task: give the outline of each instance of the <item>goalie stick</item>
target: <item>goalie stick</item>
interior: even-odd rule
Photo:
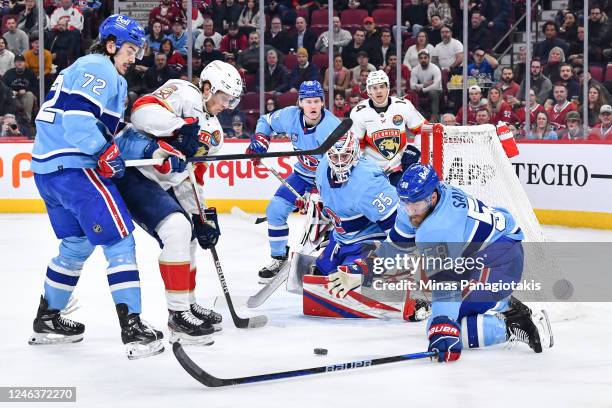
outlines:
[[[242,318],[237,315],[233,305],[227,284],[223,273],[218,255],[214,245],[210,249],[214,262],[217,274],[233,321],[235,326],[241,329],[263,327],[267,322],[267,318],[265,315],[261,315],[248,318]],[[194,172],[193,165],[188,164],[187,169],[197,204],[199,215],[202,221],[205,222],[204,210],[204,203],[199,194],[196,187],[196,180]]]
[[[188,162],[203,162],[225,160],[264,159],[262,158],[285,157],[308,155],[319,155],[323,154],[328,150],[345,134],[349,131],[352,125],[352,119],[346,118],[333,130],[325,141],[315,149],[305,150],[299,150],[276,152],[257,153],[249,154],[238,154],[216,155],[192,157],[187,159]],[[128,167],[154,165],[162,165],[165,159],[140,159],[138,160],[125,160],[125,166]]]
[[[403,361],[433,357],[437,355],[438,351],[423,352],[371,359],[367,359],[315,367],[257,375],[243,377],[225,378],[218,378],[206,372],[200,367],[188,356],[179,342],[173,343],[173,351],[176,358],[184,369],[195,379],[207,387],[220,387],[260,382],[276,380],[287,378],[298,377],[322,373],[334,372],[373,366]]]

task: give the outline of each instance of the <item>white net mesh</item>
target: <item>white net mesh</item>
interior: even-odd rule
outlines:
[[[444,181],[463,190],[479,199],[489,206],[497,206],[507,208],[517,221],[525,235],[525,267],[522,279],[545,282],[540,292],[530,293],[528,299],[539,303],[531,306],[546,309],[553,320],[566,320],[578,317],[578,309],[570,303],[546,302],[559,297],[569,289],[564,286],[566,282],[551,256],[547,256],[547,248],[546,239],[528,198],[509,160],[506,155],[493,125],[443,127],[442,149],[434,148],[431,156],[433,161],[441,158]],[[432,141],[431,133],[424,131],[424,138],[428,135]]]

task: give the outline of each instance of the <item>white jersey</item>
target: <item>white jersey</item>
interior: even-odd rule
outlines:
[[[353,121],[352,132],[359,139],[361,149],[364,155],[372,160],[385,171],[389,173],[400,170],[402,154],[408,143],[415,143],[414,137],[420,138],[421,127],[425,122],[424,118],[413,105],[410,101],[392,96],[386,108],[375,108],[371,99],[363,100],[352,109],[350,117]],[[407,135],[406,129],[412,133]],[[416,141],[418,146],[420,139]]]
[[[186,124],[185,118],[198,118],[200,126],[199,140],[205,146],[198,151],[197,156],[216,153],[220,149],[223,143],[223,131],[218,119],[203,110],[203,101],[201,92],[196,86],[186,80],[171,79],[152,93],[139,98],[135,103],[131,115],[131,122],[136,129],[156,138],[163,138],[172,136],[174,132]],[[189,179],[188,172],[163,174],[151,167],[140,167],[139,170],[148,178],[158,183],[166,190],[173,188],[176,195],[185,210],[191,213],[198,213],[194,203],[185,205],[181,198],[185,196],[193,196],[192,188]]]

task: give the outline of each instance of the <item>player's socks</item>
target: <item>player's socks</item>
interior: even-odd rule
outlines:
[[[62,315],[60,310],[49,308],[49,304],[45,298],[41,296],[39,306],[36,317],[33,323],[33,328],[34,332],[27,343],[32,345],[72,343],[81,341],[83,338],[83,333],[85,329],[84,324],[66,318]]]
[[[141,313],[141,295],[139,274],[135,256],[135,242],[132,234],[113,244],[102,247],[108,263],[107,274],[107,278],[112,297],[115,305],[122,304],[127,304],[129,313]]]
[[[259,276],[259,284],[266,284],[274,278],[279,272],[283,266],[287,263],[288,257],[289,247],[285,246],[285,255],[272,255],[272,259],[270,263],[261,269],[258,274]]]
[[[129,360],[136,359],[155,355],[164,351],[163,341],[162,343],[163,336],[162,332],[156,330],[143,320],[141,320],[139,313],[130,313],[128,309],[128,305],[122,303],[116,305],[116,309],[121,329],[121,335],[122,341],[126,346],[126,354]]]
[[[464,347],[475,348],[479,348],[489,346],[506,342],[506,325],[503,318],[497,315],[491,314],[478,314],[466,316],[461,319],[461,330],[462,340]]]
[[[177,311],[169,310],[168,325],[170,332],[169,343],[180,342],[185,345],[212,345],[214,341],[211,336],[215,331],[213,327],[210,323],[201,320],[194,316],[191,310]]]

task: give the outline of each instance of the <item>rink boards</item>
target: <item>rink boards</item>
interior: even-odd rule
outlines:
[[[589,142],[554,142],[539,141],[519,143],[520,155],[512,160],[514,168],[532,204],[541,223],[567,226],[612,229],[612,144],[605,144]],[[280,184],[266,169],[253,167],[249,160],[241,161],[220,161],[211,163],[206,176],[206,191],[207,205],[217,207],[218,211],[227,212],[235,205],[248,212],[264,213],[266,205]],[[32,143],[0,143],[0,213],[19,213],[44,212],[45,208],[38,194],[29,167]],[[275,167],[284,178],[290,174],[293,158],[269,159],[267,164]],[[243,153],[247,145],[246,141],[229,140],[223,145],[222,154]],[[272,142],[271,150],[279,151],[292,149],[288,142]]]

